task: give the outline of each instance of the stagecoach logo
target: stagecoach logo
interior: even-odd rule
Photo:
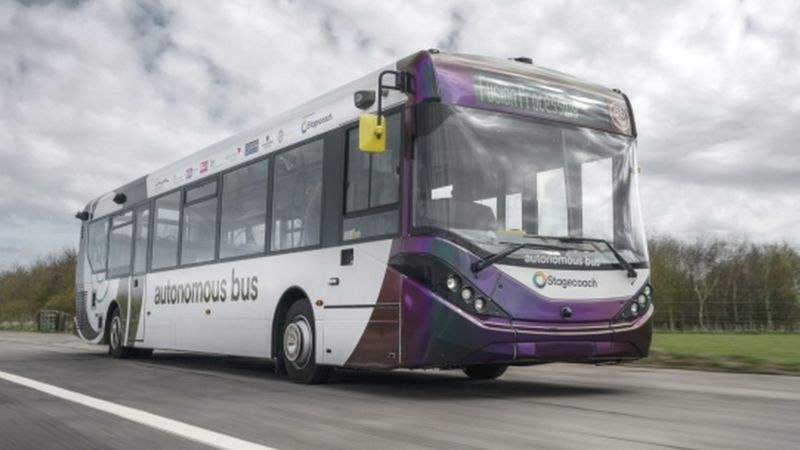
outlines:
[[[231,271],[230,280],[225,279],[210,281],[201,281],[173,284],[168,281],[163,285],[155,287],[154,303],[158,305],[167,304],[184,304],[197,303],[224,302],[229,300],[233,302],[244,301],[256,301],[259,293],[257,276],[245,277],[236,276],[235,269]]]
[[[313,120],[306,118],[304,118],[301,124],[301,133],[305,133],[311,129],[315,128],[320,125],[332,121],[333,117],[332,113],[328,113],[328,114],[322,117]],[[310,115],[305,117],[311,117],[313,114]]]
[[[280,129],[278,133],[277,138],[278,143],[282,143],[284,138],[284,133],[283,129]]]
[[[599,285],[595,278],[585,279],[576,278],[558,277],[552,275],[548,275],[544,272],[538,271],[533,274],[532,282],[535,287],[539,289],[544,289],[547,287],[559,287],[564,289],[571,288],[597,288]]]
[[[626,134],[630,132],[631,123],[626,106],[620,102],[613,102],[608,105],[609,115],[614,126]]]
[[[545,287],[546,285],[546,274],[541,271],[537,271],[533,276],[532,281],[533,279],[533,284],[540,289]]]
[[[259,141],[260,140],[256,139],[254,140],[249,142],[245,144],[245,156],[251,155],[252,154],[258,152],[259,148]]]

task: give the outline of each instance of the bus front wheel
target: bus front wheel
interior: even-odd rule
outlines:
[[[318,365],[315,358],[316,336],[313,312],[307,298],[297,301],[291,305],[286,314],[282,337],[282,355],[287,374],[293,382],[304,384],[316,384],[324,381],[331,375],[332,367]]]
[[[504,374],[508,367],[507,365],[497,364],[488,364],[484,365],[478,365],[466,366],[462,368],[463,372],[471,379],[490,380],[498,378]]]

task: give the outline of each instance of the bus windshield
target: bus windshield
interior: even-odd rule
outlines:
[[[508,114],[440,104],[425,104],[418,111],[419,136],[415,149],[413,224],[416,232],[444,230],[489,254],[500,253],[512,243],[557,243],[557,237],[603,239],[613,246],[632,265],[645,266],[648,260],[639,203],[635,141],[631,137],[584,128],[536,121]],[[608,246],[585,243],[558,249],[538,249],[534,246],[525,247],[509,255],[506,262],[537,266],[582,269],[619,267],[619,260]]]

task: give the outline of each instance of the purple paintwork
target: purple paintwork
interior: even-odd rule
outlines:
[[[532,65],[499,59],[478,56],[421,52],[410,59],[414,62],[398,68],[410,72],[415,80],[414,98],[409,101],[417,104],[435,99],[442,103],[520,115],[629,135],[633,132],[632,127],[621,128],[615,124],[611,117],[611,110],[616,106],[627,108],[626,100],[621,93],[563,74]],[[495,78],[502,83],[512,80],[511,86],[522,86],[523,90],[540,90],[539,99],[548,96],[580,105],[575,117],[561,116],[541,110],[493,103],[479,102],[475,90],[475,76]]]
[[[548,300],[491,265],[476,276],[469,267],[478,258],[468,250],[445,239],[433,236],[411,236],[412,152],[406,151],[403,156],[402,205],[402,237],[393,243],[391,254],[418,253],[434,255],[449,264],[511,315],[511,319],[497,317],[475,316],[460,309],[410,278],[397,274],[402,278],[401,299],[400,367],[437,367],[487,363],[530,364],[553,361],[599,362],[613,360],[637,359],[646,356],[650,346],[652,312],[630,323],[616,323],[611,320],[624,305],[628,298],[609,298],[592,301]],[[539,83],[566,87],[609,102],[619,101],[621,96],[606,89],[540,68],[484,58],[421,52],[406,61],[400,70],[408,70],[416,79],[414,94],[409,100],[409,106],[433,100],[455,105],[478,107],[472,78],[476,71],[526,77]],[[570,320],[561,318],[560,309],[567,305],[574,311]],[[495,111],[521,113],[498,107],[491,107]],[[410,107],[405,123],[413,123]]]
[[[555,301],[549,300],[504,273],[495,266],[490,266],[476,275],[470,269],[472,263],[478,260],[476,256],[464,248],[447,240],[434,236],[414,236],[403,240],[396,246],[394,253],[427,253],[438,257],[454,267],[460,275],[465,276],[479,289],[490,297],[516,320],[543,322],[543,326],[550,326],[554,323],[562,324],[568,328],[579,322],[609,322],[618,312],[629,298],[620,298],[600,299],[590,302],[583,300],[565,300]],[[569,306],[573,312],[572,318],[566,322],[560,315],[560,311],[563,306]]]
[[[485,293],[492,292],[491,298],[512,315],[512,319],[473,316],[451,304],[415,281],[404,277],[402,288],[402,302],[401,365],[405,367],[418,367],[503,362],[522,364],[556,360],[594,362],[622,359],[634,359],[646,356],[650,342],[650,315],[625,324],[612,324],[611,320],[625,302],[619,299],[600,299],[596,302],[578,301],[553,301],[545,299],[506,276],[492,265],[470,281]],[[395,241],[391,254],[408,253],[425,253],[435,255],[457,269],[462,275],[471,273],[469,265],[477,258],[464,248],[436,236],[412,236]],[[560,317],[559,310],[565,304],[573,308],[573,319],[565,320]],[[496,289],[498,282],[503,284],[503,290]]]

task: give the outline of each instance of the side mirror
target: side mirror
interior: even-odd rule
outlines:
[[[384,153],[386,146],[386,117],[373,114],[363,114],[359,116],[359,149],[364,152],[373,153]],[[380,124],[377,123],[380,116]]]

